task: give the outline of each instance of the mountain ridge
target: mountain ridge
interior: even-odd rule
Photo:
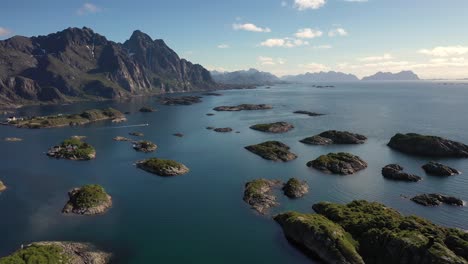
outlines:
[[[253,68],[248,69],[250,70],[240,70],[231,72],[227,72],[211,71],[211,74],[214,80],[219,83],[229,85],[269,85],[281,82],[280,78],[268,72],[264,72]]]
[[[396,73],[386,72],[382,72],[380,71],[375,74],[362,78],[362,81],[403,81],[416,80],[420,80],[420,78],[412,71],[406,70],[408,71],[403,71]]]

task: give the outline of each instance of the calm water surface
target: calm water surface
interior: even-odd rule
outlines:
[[[467,173],[458,176],[443,178],[427,176],[420,167],[430,159],[407,156],[389,149],[385,144],[396,132],[413,132],[437,135],[468,143],[467,85],[454,85],[446,86],[431,82],[393,83],[339,83],[335,88],[319,89],[306,85],[278,85],[268,89],[222,91],[223,96],[205,96],[202,103],[189,106],[163,106],[158,104],[155,98],[139,98],[126,102],[85,103],[63,106],[30,107],[19,110],[20,114],[37,115],[78,112],[90,108],[114,107],[122,111],[132,111],[125,124],[114,124],[106,121],[79,127],[34,130],[0,127],[0,137],[21,137],[25,141],[14,143],[0,141],[0,178],[9,188],[0,195],[1,218],[0,255],[4,256],[30,241],[57,240],[87,241],[116,253],[116,263],[314,263],[286,241],[279,226],[271,219],[271,215],[286,210],[312,212],[311,205],[320,201],[345,203],[358,198],[382,202],[406,214],[415,214],[429,219],[438,224],[468,229],[468,207],[441,206],[436,208],[427,208],[400,197],[432,192],[438,192],[456,196],[468,201],[468,159],[448,159],[438,160]],[[307,180],[310,186],[310,193],[302,199],[290,200],[279,194],[280,206],[272,211],[270,216],[259,216],[242,201],[244,182],[260,177],[285,180],[293,176]],[[113,196],[114,206],[107,214],[99,216],[67,216],[60,214],[69,189],[89,183],[101,184]],[[307,167],[306,162],[322,154],[344,150],[360,156],[369,163],[369,168],[357,174],[348,176],[328,175]],[[97,150],[97,159],[84,162],[50,159],[43,153],[51,146],[72,135],[83,135]],[[355,146],[312,146],[301,144],[298,140],[331,129],[346,130],[366,135],[370,138],[366,144]],[[152,175],[135,168],[134,161],[152,156],[177,160],[185,164],[191,169],[190,173],[180,177],[164,178]],[[287,163],[269,162],[245,150],[244,146],[262,142],[268,140],[279,140],[289,145],[300,158]],[[388,163],[399,163],[409,172],[421,175],[424,180],[418,183],[410,183],[387,181],[381,176],[380,169]],[[134,151],[129,142],[115,142],[111,139],[116,136],[126,136],[133,131],[144,132],[145,138],[158,144],[158,150],[151,155]],[[264,102],[275,106],[271,111],[219,112],[214,116],[206,116],[214,106]],[[297,128],[288,133],[279,135],[268,134],[248,129],[251,124],[288,120]],[[208,126],[231,127],[240,133],[217,133],[204,129]],[[328,114],[319,118],[293,114],[294,110],[307,110]],[[153,113],[141,113],[137,111],[143,104],[157,107],[160,111]],[[121,127],[148,123],[147,127]],[[184,138],[173,137],[176,132],[184,133]]]

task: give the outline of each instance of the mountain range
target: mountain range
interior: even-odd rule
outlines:
[[[419,78],[414,72],[410,71],[402,71],[398,73],[384,72],[379,72],[373,75],[366,77],[365,77],[361,80],[365,81],[403,81],[416,80],[420,80]]]
[[[67,102],[80,100],[124,98],[139,95],[216,89],[218,86],[212,78],[209,71],[200,65],[192,63],[180,57],[160,39],[153,40],[150,36],[138,30],[134,31],[130,38],[123,43],[117,43],[109,40],[89,28],[70,28],[49,35],[33,37],[15,36],[0,42],[0,105],[9,106],[41,102]]]
[[[346,81],[359,81],[359,80],[355,75],[332,71],[326,72],[320,71],[322,72],[312,73],[308,73],[296,75],[291,75],[282,77],[283,80],[290,82],[308,83],[311,82],[322,82],[331,81],[335,82]]]
[[[270,73],[266,72],[262,72],[255,69],[251,69],[247,70],[243,70],[230,72],[226,72],[212,71],[211,74],[214,80],[219,83],[223,84],[234,85],[267,85],[281,82],[281,80],[276,76]]]

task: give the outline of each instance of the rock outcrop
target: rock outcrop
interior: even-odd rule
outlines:
[[[308,111],[303,110],[299,110],[292,113],[298,114],[302,114],[310,116],[320,116],[325,115],[320,113]]]
[[[271,105],[261,104],[240,104],[242,105],[232,106],[222,106],[216,107],[212,110],[219,111],[244,111],[261,110],[265,110],[272,109],[272,107]]]
[[[4,264],[9,263],[48,263],[85,264],[107,264],[111,262],[112,254],[100,250],[90,243],[85,243],[58,241],[45,241],[43,242],[35,242],[25,246],[8,256],[0,258],[0,263]],[[46,262],[42,262],[43,259]]]
[[[353,174],[359,171],[365,169],[369,165],[359,157],[348,153],[340,153],[330,153],[326,155],[323,155],[314,160],[308,162],[307,165],[308,167],[312,167],[321,171],[328,173],[346,175]]]
[[[423,179],[419,176],[412,174],[407,173],[403,171],[404,169],[403,167],[397,164],[389,164],[382,168],[382,173],[383,177],[389,179],[399,181],[417,182],[421,180]]]
[[[146,113],[154,112],[157,110],[149,106],[145,106],[141,108],[140,107],[139,112]]]
[[[115,141],[132,141],[131,139],[124,137],[121,136],[117,136],[112,139]]]
[[[138,137],[142,137],[145,135],[143,133],[139,132],[131,132],[128,134],[134,136]]]
[[[245,184],[245,188],[243,200],[248,204],[254,209],[261,214],[266,214],[269,208],[273,207],[278,205],[276,198],[272,193],[272,188],[279,186],[280,182],[276,180],[256,179]]]
[[[160,98],[160,102],[165,105],[191,105],[193,104],[202,102],[201,97],[199,96],[182,96],[178,97],[166,97]]]
[[[229,127],[224,127],[226,128],[214,128],[213,131],[223,133],[232,132],[233,130],[233,129]]]
[[[256,154],[265,159],[280,162],[284,162],[293,160],[297,158],[297,155],[289,151],[290,147],[283,143],[278,141],[267,141],[262,143],[245,147],[246,149],[255,154]]]
[[[461,172],[455,169],[440,163],[432,161],[428,163],[422,166],[422,167],[427,174],[437,176],[451,176],[460,174]]]
[[[368,138],[364,136],[359,134],[352,133],[347,131],[343,131],[329,130],[331,131],[326,131],[314,136],[310,137],[301,140],[299,141],[306,144],[317,145],[341,144],[363,144]]]
[[[437,206],[442,204],[443,203],[450,205],[462,206],[464,205],[463,200],[460,199],[452,196],[449,196],[436,193],[433,193],[429,194],[421,194],[411,198],[412,201],[425,206]]]
[[[0,179],[0,192],[1,192],[5,191],[7,187],[6,187],[2,181]]]
[[[276,123],[257,124],[249,127],[251,128],[251,129],[264,132],[275,133],[284,133],[289,131],[295,127],[293,125],[286,122],[274,122]]]
[[[111,196],[106,193],[103,187],[96,185],[86,185],[79,188],[75,188],[71,190],[68,194],[69,196],[69,200],[62,210],[62,212],[67,214],[71,213],[83,215],[92,215],[105,213],[112,205],[112,200]]]
[[[171,160],[162,159],[156,158],[152,158],[136,162],[137,167],[148,172],[161,176],[173,176],[182,175],[188,173],[189,169],[185,165],[175,161]]]
[[[152,142],[144,140],[140,141],[134,142],[133,147],[136,151],[144,152],[146,153],[153,152],[157,149],[157,145]]]
[[[397,134],[393,136],[388,144],[388,146],[396,150],[409,154],[422,156],[439,157],[447,157],[464,158],[468,158],[468,146],[462,143],[450,140],[435,136],[422,135],[413,133],[407,134]]]
[[[283,189],[284,194],[290,198],[298,198],[302,197],[309,192],[309,187],[306,181],[301,181],[295,178],[290,178],[284,185],[282,189]]]
[[[6,137],[4,140],[8,142],[19,142],[24,140],[22,138],[12,137]]]
[[[78,160],[90,160],[96,158],[96,151],[93,146],[77,138],[71,138],[63,141],[60,145],[50,148],[47,153],[47,156],[59,159]]]

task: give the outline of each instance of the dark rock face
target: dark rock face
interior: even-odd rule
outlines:
[[[247,203],[254,209],[261,214],[266,214],[269,208],[279,205],[276,201],[276,197],[271,193],[272,188],[279,186],[281,182],[274,180],[258,179],[246,183],[245,188],[243,200]]]
[[[201,95],[208,96],[222,96],[222,94],[213,92],[206,92],[208,93],[204,93]]]
[[[285,133],[289,131],[295,127],[293,125],[286,122],[274,122],[276,123],[260,124],[250,126],[251,129],[264,132],[275,133]]]
[[[328,173],[346,175],[353,174],[359,171],[365,169],[369,165],[359,157],[348,153],[329,153],[329,154],[321,156],[314,160],[308,162],[307,165],[308,167],[312,167],[321,171]]]
[[[413,133],[407,134],[397,134],[393,136],[388,144],[388,146],[396,150],[400,151],[404,153],[423,156],[438,157],[449,157],[468,158],[468,146],[462,143],[450,140],[435,136],[422,135]]]
[[[228,127],[224,128],[218,128],[212,129],[216,132],[224,133],[231,132],[234,130],[232,128]]]
[[[155,112],[156,110],[154,108],[146,106],[145,106],[141,108],[140,107],[139,111],[144,113]]]
[[[296,159],[297,155],[289,151],[290,147],[283,143],[278,141],[267,141],[262,143],[245,147],[246,149],[255,154],[256,154],[265,159],[280,162],[284,162]]]
[[[298,114],[302,114],[312,116],[320,116],[324,115],[324,114],[313,112],[301,110],[299,110],[292,113]]]
[[[69,28],[62,31],[48,35],[28,38],[19,36],[0,41],[0,61],[5,62],[0,65],[0,102],[4,105],[13,105],[42,102],[66,102],[71,100],[111,98],[123,98],[135,95],[154,94],[170,92],[182,92],[213,89],[217,87],[210,74],[205,68],[182,59],[161,40],[153,40],[147,35],[138,30],[133,33],[129,40],[122,44],[113,42],[87,28]]]
[[[420,80],[419,78],[414,72],[410,71],[402,71],[398,73],[384,72],[377,72],[376,74],[362,78],[364,79],[361,80],[366,81],[401,81],[416,80]]]
[[[460,174],[460,171],[457,170],[453,168],[447,166],[443,164],[432,161],[422,166],[426,173],[430,175],[439,176],[451,176]]]
[[[422,180],[422,178],[416,175],[411,174],[403,172],[404,168],[397,164],[389,164],[382,168],[382,174],[385,178],[398,181],[403,181],[416,182]]]
[[[303,196],[308,193],[309,189],[309,187],[306,181],[301,181],[295,178],[290,178],[286,184],[284,184],[283,189],[284,194],[290,198],[299,198]]]
[[[340,144],[363,144],[368,138],[364,136],[359,134],[352,133],[347,131],[343,131],[329,130],[331,131],[326,131],[314,136],[306,138],[300,141],[301,142],[306,144],[317,145]]]
[[[191,105],[193,104],[202,102],[201,99],[203,97],[197,96],[182,96],[180,97],[164,97],[160,99],[160,102],[165,105]]]
[[[257,104],[240,104],[242,105],[234,106],[222,106],[216,107],[212,110],[219,111],[241,111],[245,110],[246,111],[259,110],[263,110],[272,109],[272,107],[271,105],[261,104],[255,105]]]
[[[412,201],[425,206],[437,206],[443,203],[450,205],[462,206],[464,205],[462,200],[455,197],[435,193],[431,194],[424,194],[418,195],[410,199],[412,200]]]

